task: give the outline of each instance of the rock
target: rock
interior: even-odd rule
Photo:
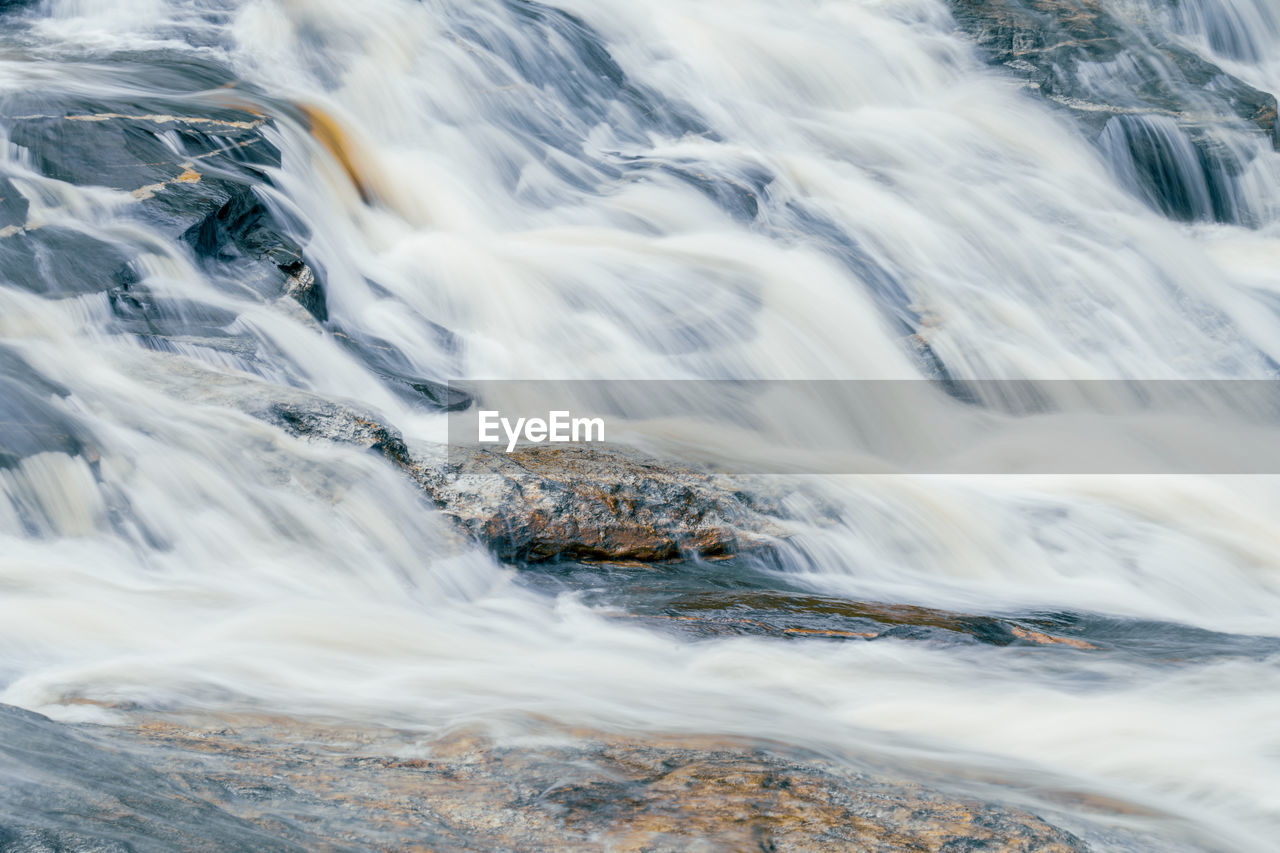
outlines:
[[[648,130],[675,137],[711,132],[691,106],[631,80],[609,51],[607,39],[578,17],[549,4],[525,0],[511,0],[493,13],[476,11],[465,16],[456,29],[462,42],[500,62],[503,87],[476,93],[493,108],[492,114],[515,124],[538,141],[581,156],[573,140],[585,138],[592,128],[605,124],[621,138],[643,140]],[[529,92],[547,92],[557,108],[549,110],[542,99],[529,99]],[[563,169],[563,177],[580,185],[582,177]],[[556,168],[552,159],[547,168]]]
[[[448,518],[504,561],[534,563],[559,560],[655,562],[693,556],[714,558],[766,547],[787,533],[775,519],[784,515],[778,502],[745,493],[730,479],[675,463],[660,461],[626,448],[589,445],[523,447],[508,455],[455,446],[433,456],[412,453],[397,430],[386,425],[381,415],[351,402],[329,400],[302,392],[275,393],[262,383],[218,377],[219,395],[248,413],[306,438],[357,445],[378,453],[415,480]]]
[[[0,469],[16,467],[23,459],[43,453],[63,453],[73,456],[82,455],[91,462],[97,459],[96,443],[90,433],[71,412],[62,407],[59,401],[70,393],[65,388],[40,376],[17,353],[0,345]]]
[[[385,424],[382,415],[354,401],[334,400],[307,391],[270,384],[248,375],[217,371],[194,361],[170,359],[161,369],[151,368],[149,360],[166,357],[157,353],[141,356],[133,366],[138,379],[176,398],[233,409],[283,429],[293,435],[312,440],[352,445],[368,449],[408,472],[414,464],[399,431]]]
[[[951,0],[956,22],[982,47],[991,63],[1004,66],[1030,84],[1045,97],[1070,110],[1083,123],[1097,132],[1110,116],[1143,112],[1174,116],[1187,123],[1221,120],[1232,115],[1254,124],[1277,144],[1276,100],[1181,47],[1155,39],[1129,20],[1117,16],[1098,0]],[[1097,85],[1086,79],[1094,70],[1089,65],[1112,61],[1127,51],[1141,71],[1135,80],[1119,79],[1104,101]],[[1126,74],[1122,69],[1109,76]]]
[[[49,398],[33,392],[24,382],[0,375],[0,469],[16,466],[25,458],[43,453],[64,453],[72,456],[85,455],[92,460],[97,458],[91,437],[73,416],[57,407]]]
[[[567,559],[651,561],[672,560],[683,556],[724,557],[742,550],[765,549],[787,532],[775,519],[785,516],[777,500],[744,491],[733,479],[654,459],[626,448],[592,445],[527,447],[508,455],[457,448],[412,453],[400,434],[381,414],[352,401],[335,400],[189,364],[168,366],[164,371],[138,371],[170,393],[210,404],[230,406],[306,439],[354,445],[378,454],[419,484],[442,512],[473,538],[489,547],[500,560],[516,562],[542,562]]]
[[[675,597],[654,608],[641,610],[641,618],[672,623],[683,632],[700,636],[753,635],[798,638],[854,639],[873,640],[892,638],[977,642],[1001,647],[1017,644],[1056,646],[1080,650],[1096,650],[1096,645],[1080,638],[1049,633],[1030,621],[962,613],[908,605],[860,601],[782,591],[735,590],[697,593]]]
[[[129,193],[137,203],[120,208],[121,216],[139,219],[165,236],[184,241],[211,277],[254,289],[268,300],[280,296],[302,262],[306,228],[264,202],[270,171],[281,164],[280,153],[263,132],[273,123],[251,104],[267,102],[261,93],[246,90],[225,65],[193,55],[162,51],[115,53],[101,60],[106,76],[138,94],[126,100],[46,87],[29,94],[7,93],[0,105],[0,123],[10,143],[20,148],[33,168],[49,178],[81,186],[104,186]],[[0,239],[4,269],[25,273],[16,284],[47,294],[107,291],[123,281],[138,283],[132,263],[140,248],[125,241],[103,243],[96,235],[63,228],[26,227],[26,200],[9,181],[0,178]],[[184,334],[174,316],[150,316],[151,334]],[[324,295],[318,272],[313,269],[309,309],[316,314]],[[57,256],[56,276],[48,258]]]
[[[402,469],[413,470],[415,463],[410,458],[402,437],[398,431],[382,424],[377,413],[360,410],[348,405],[305,394],[293,394],[291,399],[263,400],[244,409],[251,415],[276,423],[296,435],[368,448]]]
[[[317,279],[313,270],[305,263],[297,259],[279,267],[288,277],[285,287],[285,294],[302,305],[315,320],[322,323],[328,320],[328,313],[323,286]]]
[[[333,331],[334,338],[346,348],[358,356],[365,365],[384,380],[386,385],[407,401],[438,411],[465,411],[473,399],[466,393],[443,382],[423,376],[396,346],[376,336],[336,327]],[[459,345],[452,332],[419,316],[417,321],[433,330],[436,346],[433,355],[446,365]]]
[[[98,853],[159,853],[163,851],[216,851],[305,850],[241,818],[235,817],[204,800],[191,797],[169,777],[169,769],[144,756],[131,755],[111,738],[94,737],[93,730],[58,724],[42,716],[0,704],[0,849],[8,853],[42,853],[46,851],[94,851]]]
[[[217,209],[202,217],[181,235],[200,261],[207,265],[237,266],[237,262],[269,264],[267,270],[279,270],[281,279],[287,280],[296,276],[303,264],[301,247],[285,232],[300,229],[296,225],[290,229],[276,219],[251,186],[230,184],[218,188],[212,198],[225,199]],[[307,292],[311,299],[320,298],[319,313],[327,315],[323,308],[323,291],[316,286],[315,273],[311,271],[311,286]]]
[[[566,827],[604,839],[611,851],[684,851],[695,838],[711,845],[711,849],[787,851],[844,849],[863,851],[937,851],[990,849],[1063,853],[1088,849],[1082,841],[1026,812],[968,800],[954,800],[924,787],[852,774],[828,762],[791,756],[785,748],[744,749],[742,745],[693,741],[652,744],[637,739],[604,744],[597,754],[575,756],[579,779],[559,777],[543,797],[545,804],[562,808]]]
[[[1130,187],[1167,215],[1184,220],[1241,221],[1249,216],[1236,201],[1235,181],[1247,165],[1248,151],[1224,144],[1218,133],[1223,127],[1252,128],[1273,147],[1280,145],[1276,97],[1254,88],[1197,55],[1143,28],[1142,21],[1119,16],[1097,0],[951,0],[954,17],[961,28],[979,44],[990,62],[1025,80],[1029,87],[1070,114],[1093,141],[1101,140],[1104,152]],[[1145,127],[1153,119],[1168,119],[1174,133]]]
[[[121,216],[137,219],[184,245],[212,283],[254,291],[266,302],[292,298],[402,397],[431,410],[452,410],[470,400],[420,369],[391,343],[331,321],[324,271],[306,256],[307,226],[272,201],[271,171],[281,165],[281,154],[265,133],[280,119],[308,128],[350,170],[357,167],[339,126],[316,108],[272,101],[261,93],[245,90],[224,66],[160,52],[112,56],[114,73],[128,80],[141,73],[147,84],[138,89],[158,92],[127,103],[95,99],[79,93],[42,91],[38,96],[9,96],[0,106],[0,126],[39,171],[49,178],[83,186],[105,186],[129,192],[136,203],[122,207]],[[242,328],[227,332],[235,318],[222,309],[153,294],[139,277],[137,259],[148,248],[64,227],[27,224],[28,201],[14,182],[0,175],[0,265],[21,288],[53,296],[105,292],[119,322],[112,331],[140,336],[147,347],[174,349],[169,343],[190,343],[239,355],[243,348],[227,338],[246,334]],[[437,347],[426,358],[445,371],[458,345],[452,332],[435,325]],[[265,116],[254,104],[271,104],[276,117]],[[367,193],[372,179],[353,175]],[[240,98],[245,106],[216,106]]]
[[[29,206],[29,202],[18,190],[10,180],[0,176],[0,235],[9,236],[25,227]]]
[[[418,480],[444,513],[506,561],[535,563],[554,560],[663,561],[689,556],[712,558],[767,546],[785,531],[770,517],[783,515],[779,506],[746,494],[730,479],[678,464],[660,461],[625,448],[584,445],[557,446],[543,445],[518,448],[511,454],[453,447],[444,466],[414,468]]]
[[[29,227],[25,222],[21,225],[11,225],[0,228],[0,265],[5,283],[46,296],[59,297],[104,291],[128,277],[128,264],[133,254],[123,247],[103,240],[75,228],[59,226]]]
[[[13,794],[0,793],[0,824],[12,837],[43,821],[87,839],[132,843],[131,849],[152,849],[158,837],[175,849],[256,849],[670,851],[697,849],[794,851],[948,851],[985,849],[1071,853],[1089,849],[1083,840],[1026,810],[955,794],[878,766],[835,760],[774,742],[710,736],[624,735],[525,722],[534,738],[508,745],[476,727],[426,737],[377,727],[322,725],[301,720],[244,715],[188,719],[148,717],[134,711],[122,727],[61,726],[22,712],[0,708],[0,756],[34,745],[51,756],[34,783],[19,788],[22,811],[15,811]],[[172,819],[162,827],[155,818],[167,810]],[[22,727],[12,739],[12,720]]]

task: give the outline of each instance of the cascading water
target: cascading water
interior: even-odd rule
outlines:
[[[358,401],[402,432],[411,451],[429,453],[445,439],[442,382],[489,379],[1270,379],[1280,361],[1280,155],[1257,123],[1213,110],[1243,89],[1280,95],[1280,16],[1268,0],[1106,0],[1098,5],[1127,27],[1115,54],[1077,67],[1078,93],[1038,99],[1022,89],[1014,61],[993,69],[957,23],[978,0],[597,2],[510,0],[51,0],[0,7],[0,699],[70,723],[122,724],[126,709],[216,713],[247,710],[429,730],[470,722],[546,719],[598,731],[712,734],[790,743],[831,757],[884,756],[1045,815],[1098,849],[1269,850],[1279,828],[1280,491],[1271,477],[807,477],[823,507],[792,506],[791,536],[765,575],[806,594],[990,614],[1037,614],[1075,625],[1094,652],[892,639],[854,643],[744,635],[691,640],[617,617],[667,581],[593,573],[578,583],[513,570],[456,533],[412,481],[360,447],[298,439],[261,416],[286,399]],[[1159,96],[1138,89],[1168,62],[1169,45],[1224,74],[1167,73]],[[734,587],[733,570],[692,561],[670,583]],[[1170,91],[1191,107],[1152,107]]]

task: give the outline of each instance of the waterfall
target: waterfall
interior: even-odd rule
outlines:
[[[795,594],[1042,621],[1097,651],[913,639],[909,629],[875,642],[671,634],[640,624],[656,588],[700,593],[734,588],[737,563],[695,561],[651,575],[513,567],[458,531],[375,439],[327,442],[291,431],[278,413],[348,405],[395,429],[412,455],[440,454],[455,380],[1273,380],[1280,356],[1280,155],[1250,105],[1280,93],[1280,14],[1269,0],[1100,0],[1114,27],[1114,54],[1062,59],[1050,81],[966,30],[973,9],[1050,14],[1013,0],[651,0],[46,0],[0,6],[0,701],[72,724],[124,725],[128,709],[214,713],[245,711],[440,731],[459,724],[555,720],[569,728],[771,739],[830,756],[885,756],[1049,815],[1097,849],[1270,850],[1280,824],[1280,669],[1280,490],[1273,476],[797,475],[785,505],[789,536],[771,564],[740,569]],[[871,437],[950,433],[946,420],[924,420]],[[645,441],[686,437],[666,422],[636,428]],[[1113,812],[1066,791],[1129,805]]]

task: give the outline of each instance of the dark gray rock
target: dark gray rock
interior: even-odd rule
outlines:
[[[74,417],[57,406],[46,396],[40,394],[12,377],[0,376],[0,468],[12,467],[28,457],[47,452],[81,455],[87,452],[91,459],[96,457],[89,434]]]
[[[280,265],[280,269],[288,276],[285,286],[286,295],[298,302],[316,320],[322,323],[328,321],[328,312],[323,283],[317,278],[313,269],[300,259]]]
[[[143,757],[105,742],[91,731],[56,723],[39,715],[0,704],[0,853],[168,853],[172,851],[290,851],[307,849],[199,799],[191,797],[161,769],[149,765]]]
[[[21,194],[16,186],[6,178],[0,175],[0,232],[9,229],[19,229],[25,225],[30,202]]]
[[[776,742],[741,738],[574,730],[529,720],[536,746],[504,744],[477,726],[433,736],[374,727],[323,725],[302,720],[244,715],[198,719],[146,719],[137,714],[139,724],[99,734],[161,766],[185,799],[259,823],[275,836],[267,849],[422,849],[445,850],[683,851],[692,849],[796,851],[843,849],[871,852],[983,850],[1076,853],[1090,848],[1083,839],[1026,810],[947,790],[946,785],[914,779],[878,762],[839,760]],[[238,849],[232,826],[214,821],[199,840],[232,839],[224,849]],[[179,823],[171,834],[178,837],[189,828]]]
[[[979,643],[996,646],[1035,645],[1093,651],[1097,646],[1082,638],[1058,632],[1063,626],[1032,619],[1015,619],[880,602],[859,601],[791,591],[736,589],[681,594],[640,610],[641,617],[693,636],[770,636],[796,639],[875,640],[895,638],[948,642]]]
[[[979,44],[992,64],[1002,65],[1029,82],[1041,95],[1071,111],[1082,124],[1097,133],[1111,116],[1144,112],[1174,116],[1188,124],[1236,117],[1257,126],[1274,144],[1277,139],[1276,98],[1252,87],[1178,45],[1152,42],[1152,36],[1138,29],[1136,25],[1111,13],[1099,0],[952,0],[953,14],[958,24]],[[1086,68],[1114,61],[1127,54],[1133,68]],[[1085,72],[1097,70],[1108,80],[1103,84],[1085,78]]]
[[[14,231],[0,236],[0,281],[45,296],[66,296],[105,291],[131,276],[127,265],[133,256],[128,248],[69,227],[47,226],[38,229]]]
[[[25,458],[46,452],[82,455],[92,461],[98,457],[91,433],[61,404],[60,399],[68,396],[68,391],[57,383],[47,380],[29,366],[16,352],[0,345],[0,469],[17,465]]]
[[[961,28],[975,40],[990,62],[1025,80],[1030,88],[1071,115],[1089,138],[1097,140],[1132,191],[1172,218],[1247,223],[1250,215],[1239,203],[1234,181],[1257,151],[1231,141],[1231,134],[1262,137],[1272,148],[1280,143],[1275,96],[1258,90],[1188,50],[1142,28],[1141,22],[1117,16],[1098,0],[951,0],[954,17]]]
[[[398,347],[376,336],[339,328],[333,332],[335,338],[347,349],[357,355],[368,368],[382,378],[386,385],[407,401],[438,411],[463,411],[472,404],[472,397],[458,388],[452,388],[445,382],[423,376]],[[438,351],[447,359],[448,353],[456,349],[456,342],[449,330],[435,326]]]
[[[323,441],[354,445],[368,449],[382,456],[395,465],[407,469],[413,464],[407,448],[399,431],[385,425],[379,414],[348,404],[331,401],[323,398],[298,394],[287,400],[260,401],[247,407],[248,413],[278,425],[295,435]]]
[[[265,202],[262,188],[270,187],[269,170],[280,165],[280,153],[262,132],[272,123],[248,104],[264,101],[259,93],[244,90],[227,67],[188,55],[161,51],[142,53],[124,52],[96,59],[93,71],[139,94],[131,99],[92,98],[76,92],[49,91],[6,95],[0,103],[0,122],[10,143],[24,150],[34,169],[49,178],[82,186],[105,186],[131,193],[138,203],[126,212],[171,238],[183,240],[212,277],[255,289],[267,299],[281,295],[294,267],[302,261],[306,232],[301,223]],[[41,228],[0,242],[0,266],[15,283],[50,295],[108,289],[135,274],[129,264],[136,249],[120,242],[105,249],[95,236]],[[11,206],[9,184],[0,182],[0,216],[13,220],[19,211]],[[50,272],[47,256],[58,255],[60,267]],[[243,99],[245,107],[220,105]],[[62,270],[70,258],[73,269]]]

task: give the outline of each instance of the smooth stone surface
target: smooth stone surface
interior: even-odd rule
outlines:
[[[50,755],[33,779],[0,794],[0,837],[11,839],[5,853],[40,850],[33,842],[54,813],[61,842],[97,850],[210,849],[686,851],[692,849],[786,851],[848,850],[869,852],[983,850],[1076,853],[1090,848],[1081,839],[1026,810],[953,793],[877,767],[851,765],[781,744],[724,737],[662,734],[621,735],[525,720],[515,741],[475,726],[428,737],[374,726],[354,727],[259,715],[164,719],[137,713],[121,728],[63,726],[15,709],[0,708],[2,768],[12,774],[29,771],[34,753]],[[134,847],[112,847],[126,830]]]

